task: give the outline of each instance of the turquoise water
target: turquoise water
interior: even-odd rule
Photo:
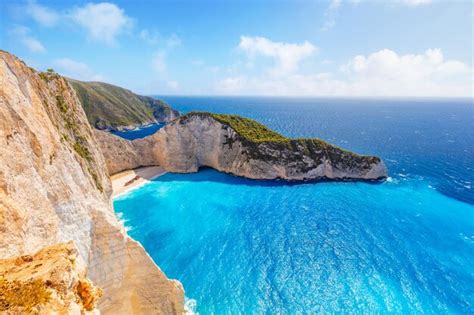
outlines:
[[[383,103],[371,111],[362,105],[355,107],[333,102],[333,110],[315,104],[311,109],[307,102],[297,108],[304,113],[298,121],[292,113],[278,118],[283,105],[263,103],[253,111],[246,99],[219,99],[221,112],[233,110],[241,114],[246,111],[261,121],[270,122],[273,128],[287,135],[315,136],[331,133],[331,141],[362,153],[380,154],[389,165],[391,178],[382,184],[329,182],[296,184],[247,180],[205,169],[195,174],[167,174],[116,199],[114,205],[117,213],[125,222],[131,236],[140,241],[167,275],[182,281],[188,298],[197,301],[196,311],[203,314],[397,313],[454,314],[472,314],[474,310],[474,208],[472,201],[472,132],[467,128],[472,120],[472,103],[450,103],[450,109],[437,104],[412,103],[399,105]],[[213,109],[216,99],[176,99],[172,105],[183,111],[189,109]],[[200,101],[201,107],[186,103]]]

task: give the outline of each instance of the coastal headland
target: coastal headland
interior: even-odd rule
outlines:
[[[185,312],[183,287],[179,281],[168,279],[139,243],[131,239],[112,208],[112,198],[141,185],[165,172],[189,173],[196,172],[202,167],[211,167],[219,171],[252,179],[300,181],[313,180],[355,180],[372,181],[387,177],[386,167],[380,157],[359,155],[337,147],[319,139],[290,139],[253,120],[238,116],[195,112],[181,116],[166,104],[138,96],[118,87],[94,83],[94,88],[89,88],[87,83],[67,80],[51,70],[39,73],[11,54],[0,50],[0,224],[0,249],[1,279],[16,279],[15,268],[10,268],[11,262],[28,263],[43,259],[49,262],[61,261],[65,256],[83,262],[83,266],[69,275],[75,280],[60,290],[66,291],[58,298],[50,298],[56,293],[47,286],[53,282],[55,271],[49,263],[41,269],[43,276],[32,284],[22,278],[12,285],[23,288],[34,286],[44,298],[29,300],[28,304],[0,304],[2,312],[44,311],[58,309],[57,303],[68,304],[63,308],[77,314],[90,312],[148,314],[181,314]],[[121,129],[122,115],[129,104],[122,103],[128,96],[141,104],[144,116],[132,118],[132,126],[155,121],[170,122],[164,127],[146,138],[130,141],[97,129]],[[118,116],[108,111],[107,117],[101,118],[98,109],[103,103],[90,101],[110,99],[118,95],[121,112]],[[0,298],[18,301],[9,289],[8,298],[3,291]],[[88,285],[79,291],[75,283],[83,283]],[[11,283],[1,282],[9,288]],[[87,295],[83,290],[95,292]],[[69,299],[73,295],[82,299]]]

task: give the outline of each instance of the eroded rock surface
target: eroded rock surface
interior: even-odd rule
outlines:
[[[86,276],[86,266],[72,241],[71,242],[52,245],[44,248],[35,254],[18,256],[13,258],[0,260],[0,313],[5,314],[24,314],[28,313],[41,314],[99,314],[96,304],[103,293],[101,289],[94,286]]]
[[[138,141],[130,141],[114,135],[105,131],[96,130],[94,130],[95,136],[103,153],[106,158],[105,160],[109,174],[112,175],[124,170],[129,170],[144,166],[154,166],[158,163],[151,149],[154,144],[154,140],[148,137]]]
[[[114,214],[111,203],[111,186],[104,159],[76,94],[65,79],[54,73],[40,73],[28,67],[17,58],[0,50],[0,259],[33,253],[46,246],[73,240],[78,248],[78,253],[86,264],[88,275],[93,282],[104,290],[104,295],[97,307],[105,313],[117,314],[150,313],[170,314],[183,312],[184,295],[181,284],[166,277],[139,244],[128,237],[124,228]]]
[[[235,116],[204,113],[191,113],[178,118],[152,135],[145,138],[132,141],[121,139],[109,133],[97,131],[98,137],[107,162],[109,172],[112,174],[122,170],[151,165],[159,165],[168,171],[182,173],[196,172],[200,167],[206,166],[221,171],[248,178],[257,179],[310,180],[320,179],[337,180],[377,180],[387,177],[387,170],[382,160],[374,156],[363,156],[344,150],[318,139],[288,139],[251,120]]]

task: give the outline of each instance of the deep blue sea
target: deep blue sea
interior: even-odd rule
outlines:
[[[163,123],[159,123],[155,124],[152,124],[131,130],[113,131],[112,130],[112,134],[119,136],[126,139],[131,140],[142,138],[143,138],[152,134],[153,134],[160,129],[166,124]]]
[[[239,114],[256,119],[284,135],[294,137],[320,137],[342,147],[364,154],[374,154],[383,158],[389,169],[390,179],[382,183],[333,182],[294,184],[247,180],[205,169],[195,174],[168,174],[115,199],[114,204],[117,213],[125,222],[131,236],[140,241],[165,273],[183,283],[189,302],[199,314],[319,314],[323,313],[378,314],[388,313],[437,314],[474,314],[474,108],[472,100],[407,100],[195,97],[160,97],[182,112],[197,110]]]

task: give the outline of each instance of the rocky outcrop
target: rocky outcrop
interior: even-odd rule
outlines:
[[[105,160],[109,174],[115,174],[121,171],[133,169],[144,166],[154,166],[158,163],[150,149],[153,145],[153,138],[148,137],[140,141],[130,141],[114,135],[110,133],[96,129],[94,132],[96,138],[103,153],[107,157]]]
[[[190,113],[175,120],[151,136],[134,141],[118,140],[113,135],[104,133],[100,135],[101,143],[110,173],[146,165],[159,165],[168,171],[182,173],[195,172],[201,167],[205,166],[236,175],[254,179],[315,180],[377,180],[387,177],[386,167],[379,157],[363,156],[344,150],[318,139],[288,139],[272,131],[255,121],[237,116],[202,113]],[[113,150],[106,144],[120,142],[120,150]]]
[[[74,245],[72,241],[70,242],[48,246],[33,255],[24,255],[8,259],[0,260],[0,313],[5,314],[25,314],[29,313],[38,314],[98,314],[99,312],[96,308],[96,302],[102,295],[102,290],[94,286],[86,276],[86,266]]]
[[[182,313],[184,300],[183,289],[179,282],[167,279],[139,244],[128,237],[124,228],[114,214],[111,203],[111,186],[104,159],[76,94],[65,79],[54,73],[38,73],[10,54],[0,51],[0,258],[6,258],[34,253],[46,246],[73,240],[77,247],[79,255],[86,264],[88,275],[93,282],[104,290],[104,294],[97,307],[105,313],[145,313]]]

